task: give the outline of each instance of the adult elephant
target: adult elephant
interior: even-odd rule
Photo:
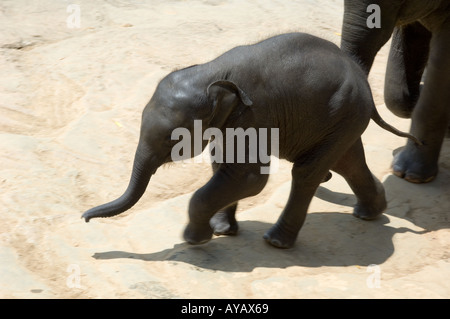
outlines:
[[[425,146],[419,147],[408,141],[406,147],[393,158],[393,173],[411,182],[418,183],[430,182],[437,174],[439,155],[449,122],[450,114],[450,0],[345,0],[341,48],[357,60],[368,75],[377,53],[392,35],[392,42],[388,60],[384,91],[386,105],[395,115],[406,118],[411,117],[411,133],[424,142]],[[427,73],[422,86],[421,81],[425,68]],[[379,20],[374,22],[372,18]]]

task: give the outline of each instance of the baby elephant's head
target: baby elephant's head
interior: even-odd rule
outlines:
[[[199,81],[192,77],[179,75],[177,71],[164,78],[159,84],[153,96],[143,111],[140,143],[144,144],[146,149],[156,157],[162,164],[180,159],[186,159],[200,154],[208,143],[208,139],[202,139],[205,130],[209,128],[222,129],[228,118],[237,107],[248,107],[253,104],[249,97],[237,84],[227,80],[217,80],[209,82]],[[185,155],[175,151],[177,157],[173,158],[175,146],[180,143],[180,136],[182,139],[183,150],[189,149],[194,151]],[[200,138],[202,141],[201,146],[197,145]]]
[[[153,96],[143,111],[140,136],[135,156],[132,173],[128,187],[122,196],[113,201],[93,208],[84,213],[82,217],[88,222],[91,218],[102,217],[110,217],[121,213],[132,207],[144,193],[151,177],[162,164],[199,155],[207,145],[209,139],[203,139],[203,134],[206,129],[211,127],[222,128],[228,117],[237,106],[246,107],[251,106],[252,102],[248,97],[235,83],[225,80],[205,81],[190,75],[195,67],[186,69],[171,73],[160,82]],[[183,136],[183,141],[178,140]],[[178,145],[178,149],[174,148]]]

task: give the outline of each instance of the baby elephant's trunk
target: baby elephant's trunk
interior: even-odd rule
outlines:
[[[416,137],[408,133],[407,133],[400,131],[383,120],[379,114],[375,107],[373,107],[373,109],[371,119],[381,127],[386,130],[396,135],[401,137],[405,137],[411,139],[415,144],[420,146],[424,144]]]
[[[123,195],[117,199],[113,201],[90,209],[82,215],[86,222],[93,218],[102,217],[111,217],[119,214],[131,208],[141,197],[144,193],[152,175],[154,174],[158,166],[155,164],[150,152],[144,151],[138,146],[135,157],[134,162],[131,179],[127,188]]]

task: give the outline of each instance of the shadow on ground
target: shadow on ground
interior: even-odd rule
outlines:
[[[450,228],[449,218],[450,186],[450,169],[443,164],[439,175],[433,182],[426,184],[412,184],[390,174],[384,181],[388,202],[388,209],[381,217],[373,221],[364,221],[353,217],[350,213],[334,212],[310,212],[296,242],[295,248],[280,250],[269,245],[262,239],[263,235],[273,224],[257,221],[256,213],[251,215],[251,220],[239,221],[240,229],[238,236],[230,237],[223,236],[215,237],[206,244],[195,247],[185,243],[177,244],[173,247],[157,252],[141,254],[123,251],[112,251],[97,253],[92,257],[99,260],[130,258],[148,261],[169,261],[186,263],[205,269],[233,272],[249,272],[257,267],[276,268],[286,268],[292,266],[312,267],[331,266],[341,266],[381,264],[393,255],[395,249],[393,239],[396,234],[410,233],[418,235],[437,230]],[[355,195],[332,191],[321,185],[315,195],[325,201],[344,206],[353,206],[356,200]],[[390,219],[396,219],[397,223],[392,223]]]
[[[187,263],[205,269],[235,272],[251,272],[255,267],[284,268],[292,266],[314,267],[329,266],[340,266],[380,264],[387,260],[394,252],[393,238],[395,234],[408,232],[421,233],[404,227],[400,228],[395,228],[388,226],[389,219],[386,215],[374,221],[366,222],[355,218],[349,214],[339,213],[310,213],[304,226],[301,231],[295,247],[287,250],[280,250],[269,245],[261,238],[265,231],[270,228],[271,224],[257,221],[240,221],[240,233],[234,237],[217,236],[206,244],[199,246],[192,246],[186,243],[177,244],[173,247],[159,252],[139,254],[131,252],[119,251],[112,251],[97,253],[92,257],[96,259],[109,259],[128,258],[149,261],[170,261]]]

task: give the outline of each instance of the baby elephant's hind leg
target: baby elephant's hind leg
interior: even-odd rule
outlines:
[[[279,248],[289,248],[294,245],[300,230],[306,218],[308,208],[313,196],[320,183],[330,178],[329,168],[332,166],[335,158],[342,154],[334,140],[325,142],[314,149],[304,154],[294,162],[292,170],[292,180],[290,194],[286,205],[276,223],[264,234],[263,238],[270,244]]]
[[[357,203],[354,209],[353,215],[362,219],[369,220],[373,219],[383,213],[387,206],[384,188],[381,182],[372,174],[367,166],[365,159],[364,151],[361,139],[358,140],[331,169],[344,177],[350,186],[357,198]]]

